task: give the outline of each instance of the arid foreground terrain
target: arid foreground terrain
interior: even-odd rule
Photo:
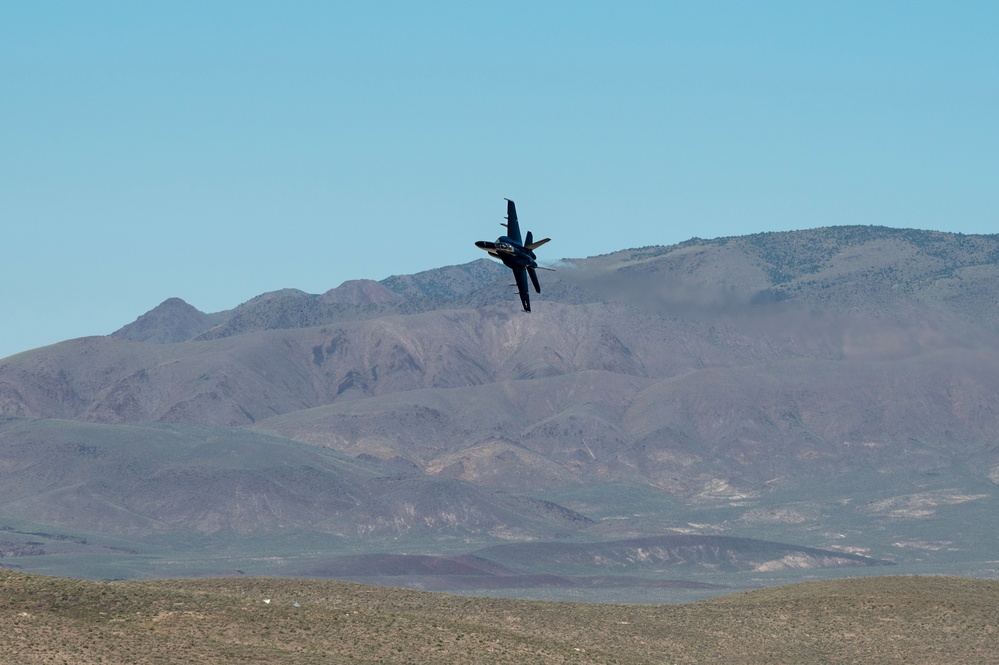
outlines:
[[[419,663],[796,663],[999,663],[999,582],[943,577],[884,577],[801,584],[752,591],[685,605],[602,605],[471,598],[316,580],[246,578],[113,582],[95,582],[0,572],[0,663],[315,663],[348,662]]]

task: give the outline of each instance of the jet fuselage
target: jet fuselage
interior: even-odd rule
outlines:
[[[496,242],[482,241],[477,241],[475,245],[501,261],[508,267],[512,268],[519,267],[527,267],[538,268],[534,253],[513,242],[510,238],[502,235]]]
[[[502,225],[507,228],[507,235],[501,236],[494,242],[484,241],[476,241],[475,245],[503,263],[513,271],[524,311],[531,312],[528,284],[528,277],[537,293],[541,292],[540,285],[536,272],[538,266],[534,249],[548,242],[549,238],[534,242],[531,231],[526,234],[526,241],[522,239],[514,201],[507,199],[507,223]]]

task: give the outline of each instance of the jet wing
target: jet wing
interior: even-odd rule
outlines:
[[[516,281],[523,307],[525,312],[531,312],[528,285],[528,281],[527,268],[523,266],[518,266],[512,268]]]
[[[506,223],[507,231],[506,236],[520,245],[524,244],[521,236],[518,219],[514,202],[512,200],[506,199],[508,204],[507,207],[507,225]]]

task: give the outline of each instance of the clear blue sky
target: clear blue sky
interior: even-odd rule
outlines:
[[[351,278],[379,279],[482,258],[472,241],[499,236],[504,196],[516,199],[524,227],[554,238],[541,258],[571,258],[681,240],[843,224],[873,224],[978,233],[999,231],[999,3],[995,2],[387,2],[23,2],[0,4],[0,357],[77,336],[109,333],[174,295],[207,312],[229,308],[263,292],[290,286],[318,294]]]

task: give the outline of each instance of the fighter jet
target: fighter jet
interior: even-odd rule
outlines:
[[[507,234],[498,238],[496,242],[478,241],[474,244],[501,261],[513,271],[523,307],[525,312],[531,312],[527,279],[529,275],[536,292],[540,294],[541,290],[536,271],[538,269],[553,270],[538,266],[534,250],[544,244],[550,241],[550,237],[534,242],[532,232],[528,231],[525,239],[522,240],[515,205],[512,200],[506,199],[507,203],[507,223],[501,225],[507,227]]]

